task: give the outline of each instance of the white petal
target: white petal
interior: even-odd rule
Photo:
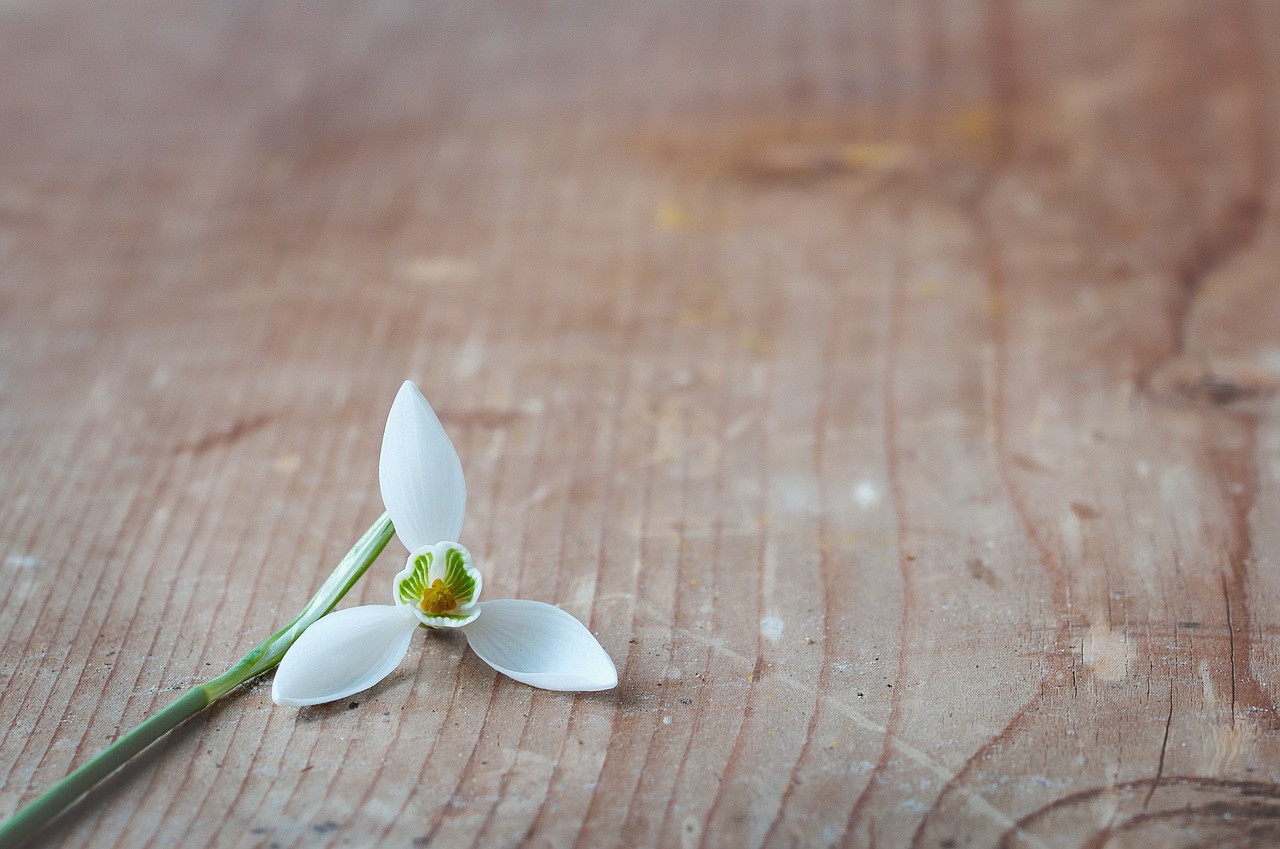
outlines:
[[[310,626],[287,651],[275,674],[271,697],[277,704],[291,706],[313,705],[341,699],[371,687],[392,672],[403,660],[418,622],[408,611],[393,605],[369,605],[335,611],[323,617]]]
[[[588,629],[570,614],[552,605],[534,601],[506,599],[480,603],[481,616],[461,628],[474,652],[494,669],[520,682],[548,690],[577,691],[594,691],[611,689],[617,685],[617,672],[612,660]]]
[[[384,504],[402,542],[410,551],[442,541],[456,541],[462,529],[466,498],[465,482],[459,457],[430,405],[412,382],[406,380],[398,392],[388,417],[381,450],[379,469],[381,491]]]

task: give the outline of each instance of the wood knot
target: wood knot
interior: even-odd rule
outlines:
[[[1280,376],[1253,363],[1239,360],[1221,360],[1209,361],[1184,357],[1169,362],[1154,373],[1149,382],[1149,390],[1154,400],[1167,405],[1213,411],[1258,414],[1280,393]]]

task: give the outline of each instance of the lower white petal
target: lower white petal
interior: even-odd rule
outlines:
[[[507,599],[480,603],[481,616],[461,628],[473,650],[479,657],[496,670],[520,682],[544,689],[566,691],[594,691],[611,689],[617,685],[617,671],[608,654],[586,627],[570,614],[554,606],[536,601]]]
[[[291,706],[314,705],[341,699],[371,687],[392,672],[404,658],[418,624],[411,612],[395,605],[367,605],[335,611],[323,617],[310,626],[287,651],[276,672],[272,688],[272,698],[277,704]]]

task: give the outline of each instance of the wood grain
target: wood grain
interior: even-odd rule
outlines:
[[[802,3],[164,3],[0,4],[0,815],[9,813],[192,683],[222,669],[294,613],[380,507],[375,466],[383,416],[400,380],[413,377],[433,401],[461,452],[471,491],[464,541],[485,573],[486,594],[552,600],[587,621],[620,666],[617,692],[566,697],[499,679],[450,635],[425,636],[391,679],[346,703],[294,711],[273,707],[264,682],[237,693],[100,787],[46,835],[56,847],[299,846],[1022,847],[1270,846],[1280,841],[1280,565],[1279,6],[1272,0],[1034,3],[1023,0]],[[402,552],[387,552],[350,600],[381,600]]]

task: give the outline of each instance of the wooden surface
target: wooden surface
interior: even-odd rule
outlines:
[[[238,692],[101,787],[47,836],[58,847],[1063,847],[1270,846],[1280,843],[1280,227],[1280,2],[713,2],[9,3],[0,6],[0,807],[7,814],[195,681],[222,669],[294,613],[380,508],[375,462],[385,413],[401,379],[413,377],[436,405],[462,456],[471,494],[463,539],[484,571],[486,596],[553,600],[590,623],[622,672],[617,692],[567,697],[500,680],[451,636],[423,636],[391,679],[346,703],[297,711],[271,705],[268,680]],[[383,600],[404,553],[395,542],[347,603]]]

